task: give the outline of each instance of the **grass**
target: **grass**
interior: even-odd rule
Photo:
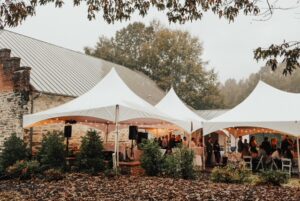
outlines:
[[[300,179],[298,178],[290,178],[288,183],[283,185],[285,187],[289,187],[300,188]]]

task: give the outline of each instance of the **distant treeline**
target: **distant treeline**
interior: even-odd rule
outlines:
[[[286,76],[281,73],[284,68],[282,64],[276,71],[272,71],[270,67],[264,67],[257,73],[251,74],[247,79],[243,79],[239,81],[232,79],[228,79],[225,83],[220,85],[220,90],[222,95],[224,99],[224,108],[232,108],[240,103],[252,92],[259,80],[261,80],[272,86],[279,89],[284,90],[289,92],[300,93],[300,72],[297,68],[291,75],[286,75]]]

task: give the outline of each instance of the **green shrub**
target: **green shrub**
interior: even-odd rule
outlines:
[[[56,168],[60,168],[65,167],[65,151],[64,138],[62,132],[59,132],[55,131],[51,133],[49,131],[48,134],[43,137],[41,145],[41,149],[39,151],[37,156],[38,160],[43,167],[43,169]]]
[[[161,173],[163,161],[163,157],[159,147],[158,143],[151,140],[147,141],[145,139],[141,145],[141,149],[143,150],[143,154],[141,158],[141,166],[145,171],[146,174],[150,176],[155,176]]]
[[[3,170],[4,170],[8,167],[14,164],[18,161],[20,160],[24,160],[29,156],[28,148],[27,150],[26,145],[23,141],[23,140],[17,137],[16,134],[12,134],[4,143],[4,147],[1,155],[0,162],[1,165]]]
[[[61,170],[57,169],[49,169],[47,170],[43,173],[46,181],[57,181],[62,180],[65,176]]]
[[[186,148],[181,148],[180,151],[181,159],[180,161],[182,178],[185,179],[193,179],[195,178],[194,163],[193,164],[194,158],[195,156],[193,151]]]
[[[180,166],[179,162],[179,158],[177,153],[172,153],[174,154],[168,155],[166,156],[163,163],[163,174],[170,177],[176,178],[180,178],[181,176]]]
[[[103,157],[104,159],[103,152],[103,145],[100,137],[98,133],[94,130],[89,130],[86,135],[86,136],[82,137],[80,149],[77,160],[78,160],[78,165],[80,170],[86,171],[94,174],[102,170],[104,170],[104,164]]]
[[[0,180],[4,175],[5,177],[5,170],[1,164],[0,165]]]
[[[18,161],[13,165],[8,167],[6,171],[7,171],[8,175],[13,178],[19,178],[23,180],[27,179],[31,179],[33,176],[39,172],[39,165],[38,161],[28,161],[20,160],[22,161]]]
[[[247,169],[244,165],[237,163],[229,163],[227,166],[223,167],[216,167],[212,170],[211,179],[211,180],[215,182],[234,183],[243,183],[248,182],[250,181],[251,171]]]
[[[265,172],[261,172],[260,175],[261,183],[268,184],[272,184],[278,186],[282,184],[286,184],[287,183],[289,179],[289,175],[287,173],[279,171],[263,171]]]
[[[163,169],[163,173],[168,176],[175,178],[192,179],[196,178],[195,177],[195,173],[193,161],[194,161],[194,153],[193,151],[183,147],[179,148],[176,152],[171,155],[167,155],[164,161]]]

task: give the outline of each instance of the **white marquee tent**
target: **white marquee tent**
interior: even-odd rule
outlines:
[[[51,123],[60,122],[63,120],[75,120],[79,122],[91,121],[97,123],[101,123],[116,124],[115,152],[118,153],[117,149],[118,135],[118,125],[121,124],[147,125],[160,124],[167,124],[174,121],[166,115],[161,112],[153,106],[145,101],[130,90],[117,73],[114,68],[100,81],[100,82],[89,91],[77,98],[71,101],[57,107],[44,111],[33,114],[23,116],[23,127],[32,127]]]
[[[256,87],[250,95],[241,103],[231,110],[222,115],[204,123],[204,134],[206,135],[210,133],[224,128],[233,127],[240,127],[244,126],[257,127],[267,128],[276,130],[295,136],[300,136],[300,94],[286,92],[275,88],[261,81],[256,85]]]
[[[167,95],[155,106],[158,109],[162,112],[169,116],[174,118],[173,123],[180,126],[180,127],[185,129],[188,132],[192,132],[202,128],[202,121],[206,121],[200,117],[196,114],[183,103],[177,95],[173,88],[171,88]]]
[[[188,139],[189,143],[189,148],[191,144],[191,133],[201,128],[202,128],[202,124],[205,120],[203,119],[192,111],[191,109],[187,107],[183,101],[179,98],[173,88],[171,88],[167,94],[155,107],[167,115],[171,117],[174,117],[175,120],[171,121],[176,125],[178,125],[190,134]],[[195,163],[201,166],[202,166],[202,159],[200,155],[196,155],[196,158]]]
[[[260,81],[250,95],[241,103],[231,110],[222,115],[204,123],[203,125],[204,135],[208,134],[221,129],[231,127],[241,127],[245,126],[267,128],[277,130],[282,132],[299,138],[300,134],[300,94],[282,91],[271,86],[261,81]],[[298,154],[299,157],[299,140],[297,140]],[[298,160],[299,165],[300,167],[300,160]]]
[[[113,68],[100,82],[89,91],[77,98],[71,101],[57,107],[44,111],[24,116],[23,121],[23,127],[30,127],[40,125],[47,123],[54,122],[58,119],[59,120],[70,119],[78,121],[88,121],[95,122],[115,123],[116,114],[116,106],[119,106],[119,111],[118,122],[122,124],[153,124],[165,122],[171,122],[171,118],[161,112],[131,91]]]

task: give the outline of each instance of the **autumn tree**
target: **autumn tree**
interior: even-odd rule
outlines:
[[[201,60],[203,50],[202,46],[198,38],[191,36],[188,32],[177,30],[171,30],[154,21],[148,27],[142,23],[136,23],[130,24],[126,27],[116,32],[115,36],[112,38],[101,37],[94,48],[88,47],[84,49],[86,53],[130,68],[144,73],[156,82],[158,86],[165,90],[169,90],[172,85],[176,91],[185,102],[196,109],[219,108],[222,104],[222,98],[219,94],[217,76],[213,71],[208,71],[203,67],[207,64]]]
[[[72,0],[73,6],[79,6],[83,4],[87,4],[87,16],[89,20],[96,19],[97,13],[101,12],[103,17],[108,23],[112,23],[116,21],[129,20],[134,13],[144,16],[148,14],[150,8],[155,8],[159,11],[164,11],[170,22],[177,23],[185,23],[186,21],[201,20],[206,13],[210,12],[231,22],[241,14],[258,16],[262,20],[266,20],[272,17],[275,11],[280,10],[289,10],[299,7],[300,1],[292,1],[292,6],[286,6],[287,1],[281,0],[266,0],[262,1],[256,0],[147,0],[143,1],[137,0],[113,0],[109,1],[103,0]],[[277,69],[279,64],[283,63],[285,67],[282,71],[284,75],[291,74],[295,69],[300,67],[299,61],[300,55],[300,41],[285,41],[281,44],[273,44],[266,48],[260,47],[253,51],[255,60],[267,60],[266,64],[273,70]],[[37,6],[43,6],[49,4],[54,3],[56,7],[62,7],[66,1],[62,0],[0,0],[0,27],[11,26],[17,26],[29,16],[35,15]]]

